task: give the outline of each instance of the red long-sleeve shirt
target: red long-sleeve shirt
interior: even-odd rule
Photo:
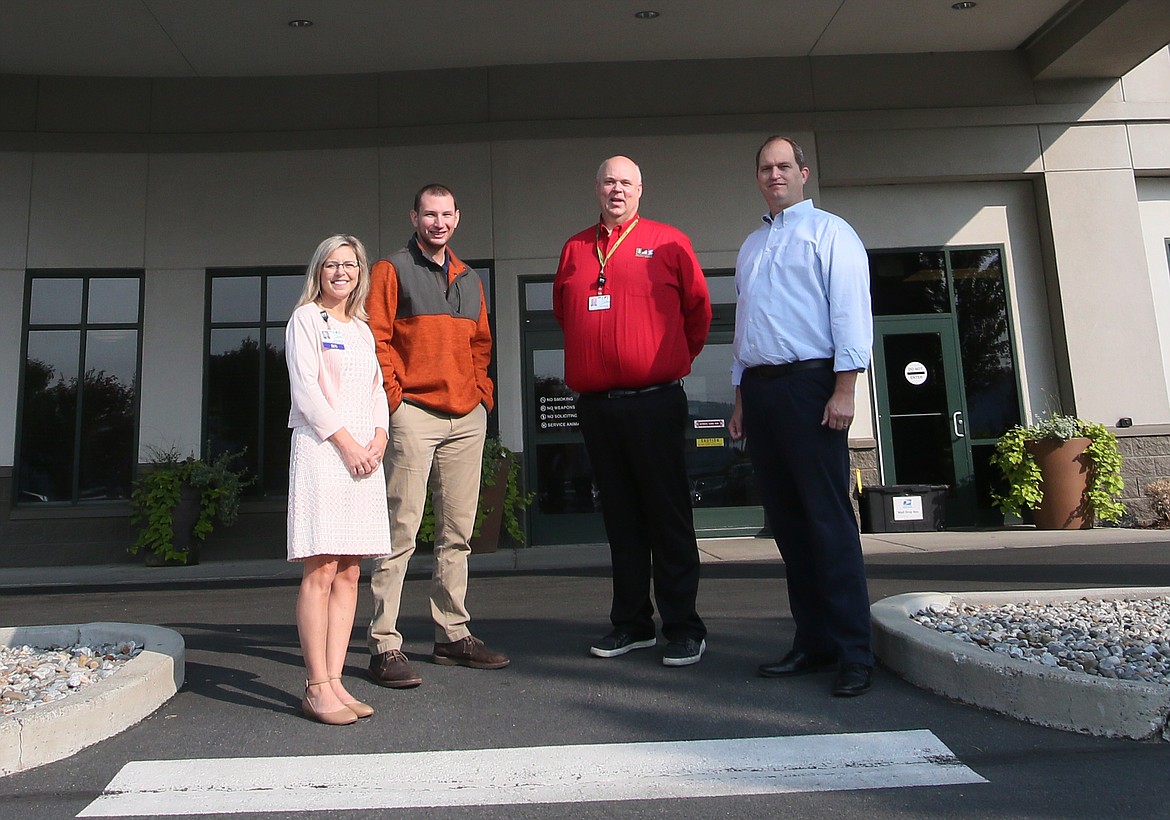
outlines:
[[[707,283],[686,234],[668,225],[640,218],[618,225],[610,235],[603,226],[593,226],[568,239],[562,251],[553,289],[553,311],[565,335],[565,379],[569,387],[581,394],[622,388],[635,389],[677,380],[688,374],[708,335],[712,315]],[[601,296],[610,296],[608,309],[590,309],[590,297],[598,295],[599,262],[598,247],[603,256],[621,239],[621,243],[607,261]]]

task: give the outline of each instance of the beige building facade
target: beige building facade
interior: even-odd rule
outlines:
[[[696,519],[705,534],[754,531],[761,522],[733,451],[717,421],[729,398],[730,278],[738,247],[765,209],[754,182],[753,154],[765,136],[781,131],[802,142],[812,165],[810,192],[817,205],[845,217],[890,271],[877,344],[904,332],[942,338],[939,356],[960,404],[945,407],[951,442],[919,476],[909,465],[934,434],[891,421],[907,369],[893,340],[865,379],[851,440],[867,483],[933,483],[963,457],[969,462],[955,481],[971,485],[963,524],[995,524],[986,496],[988,447],[1007,407],[1014,422],[1057,409],[1107,424],[1124,437],[1133,520],[1141,519],[1143,483],[1170,472],[1170,34],[1120,76],[1046,77],[1029,50],[565,63],[301,76],[157,78],[0,73],[0,282],[10,298],[0,301],[0,564],[120,560],[130,535],[125,478],[108,477],[118,454],[86,452],[106,432],[77,405],[34,402],[37,389],[96,396],[95,375],[118,381],[129,422],[116,442],[134,472],[157,451],[248,443],[263,477],[238,529],[223,531],[223,553],[282,555],[281,426],[279,353],[285,294],[320,239],[336,231],[357,234],[376,257],[392,253],[408,238],[412,195],[423,182],[443,181],[456,191],[463,218],[451,245],[486,277],[494,325],[499,437],[524,457],[527,483],[538,492],[528,535],[534,543],[583,542],[598,534],[572,424],[542,425],[556,392],[556,333],[542,301],[564,239],[597,219],[591,180],[600,160],[620,152],[640,163],[645,181],[642,212],[688,233],[719,304],[710,353],[687,384],[694,416]],[[1003,311],[970,319],[973,327],[1001,323],[980,362],[962,315],[990,280]],[[247,338],[260,345],[261,373],[219,367]],[[253,411],[224,407],[248,398],[259,424],[241,440],[225,417]],[[37,460],[54,428],[75,434],[56,459]],[[945,310],[897,307],[904,295],[949,300]],[[64,407],[75,414],[38,433],[41,417]],[[255,284],[262,316],[241,311]],[[971,420],[982,412],[992,421],[977,435]],[[49,364],[46,387],[28,363]],[[990,368],[983,383],[969,371]]]

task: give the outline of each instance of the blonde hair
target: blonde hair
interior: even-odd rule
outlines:
[[[339,248],[348,246],[353,249],[359,266],[358,284],[347,299],[344,312],[346,316],[367,320],[368,316],[365,309],[365,304],[370,288],[370,277],[366,251],[361,241],[351,235],[338,234],[329,237],[321,242],[314,253],[306,271],[304,287],[296,306],[297,308],[314,302],[321,294],[320,277],[323,265],[327,258]]]

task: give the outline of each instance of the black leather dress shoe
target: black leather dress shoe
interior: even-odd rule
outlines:
[[[871,689],[873,668],[860,663],[843,663],[840,668],[832,692],[835,697],[851,697],[864,694]]]
[[[819,671],[834,665],[837,661],[833,656],[807,653],[801,650],[794,649],[789,652],[778,662],[760,665],[758,669],[758,674],[763,677],[789,677]]]

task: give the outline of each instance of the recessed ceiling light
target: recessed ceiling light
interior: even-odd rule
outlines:
[[[966,10],[974,7],[978,4],[970,0],[965,0],[962,2],[956,2],[952,4],[952,9],[959,10]]]
[[[660,16],[659,11],[649,10],[642,10],[644,11],[639,11],[634,14],[635,18],[641,20],[649,20],[654,19]]]
[[[306,19],[295,19],[288,22],[288,26],[295,28],[305,28],[313,26],[313,21]]]

